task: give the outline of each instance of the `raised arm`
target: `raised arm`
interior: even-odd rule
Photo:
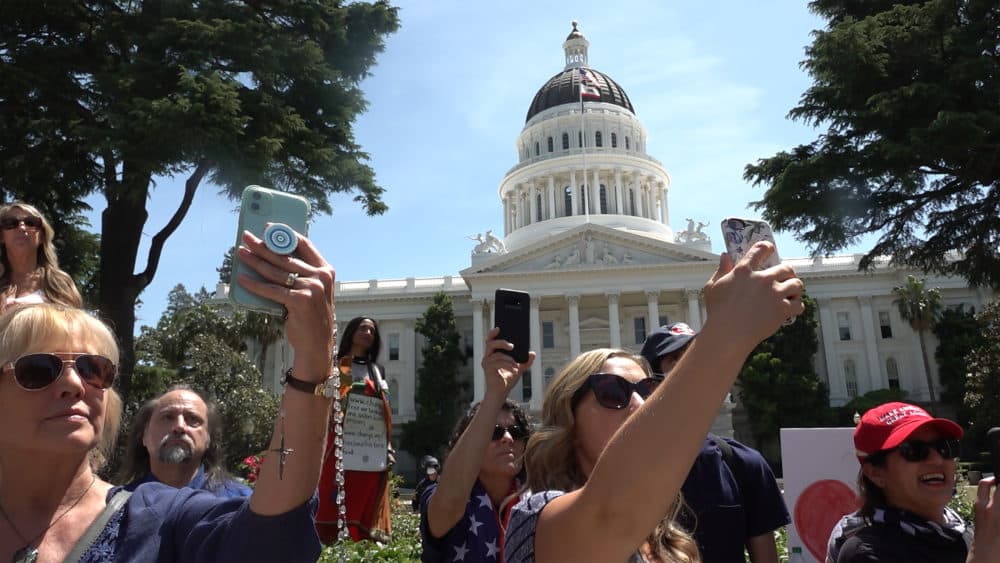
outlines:
[[[995,562],[1000,560],[1000,504],[996,490],[998,476],[980,480],[977,491],[977,497],[974,508],[975,512],[975,531],[974,540],[968,555],[967,563],[978,563]]]
[[[260,239],[246,231],[237,256],[265,279],[264,283],[242,275],[237,281],[253,293],[280,303],[288,309],[285,324],[287,337],[294,350],[293,376],[310,384],[323,382],[331,373],[335,332],[334,313],[334,270],[323,258],[309,240],[300,236],[296,256],[280,256],[268,250]],[[263,515],[282,514],[301,506],[314,494],[319,480],[331,400],[288,387],[283,396],[271,443],[250,502],[251,511]]]
[[[530,351],[528,361],[520,365],[512,357],[499,351],[513,349],[513,345],[506,341],[496,339],[500,329],[494,328],[488,333],[482,365],[486,382],[486,390],[479,407],[466,429],[458,439],[448,456],[438,487],[430,499],[427,510],[428,529],[436,539],[445,536],[464,514],[467,503],[491,438],[496,419],[510,391],[523,374],[533,364],[535,353]]]
[[[775,331],[786,318],[801,314],[803,285],[789,266],[778,266],[762,271],[754,271],[775,249],[770,243],[757,243],[734,268],[727,254],[722,257],[719,268],[704,287],[708,319],[672,373],[637,411],[618,429],[599,458],[585,486],[553,500],[539,516],[535,539],[536,561],[625,561],[643,542],[669,510],[712,423],[719,406],[732,385],[746,357],[758,343]]]

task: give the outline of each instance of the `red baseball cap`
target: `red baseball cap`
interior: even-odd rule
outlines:
[[[932,417],[928,412],[916,405],[898,402],[890,402],[868,410],[862,417],[854,433],[854,441],[859,461],[880,451],[892,449],[898,446],[917,430],[926,426],[932,426],[947,438],[960,439],[965,431],[956,423],[947,419]]]

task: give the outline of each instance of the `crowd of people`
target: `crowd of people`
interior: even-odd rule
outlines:
[[[182,384],[146,401],[130,420],[121,467],[113,483],[100,476],[118,440],[123,404],[115,389],[119,351],[110,327],[85,310],[73,280],[58,267],[52,226],[36,208],[19,202],[0,207],[0,370],[0,549],[0,559],[23,563],[58,561],[316,561],[324,542],[370,540],[385,543],[391,536],[389,479],[395,462],[388,388],[378,363],[382,340],[374,318],[350,319],[337,346],[333,268],[309,239],[301,236],[294,256],[275,255],[257,236],[244,232],[236,257],[262,277],[231,280],[285,308],[285,333],[295,352],[268,450],[252,490],[227,472],[223,464],[224,430],[214,401]],[[568,361],[547,388],[538,425],[508,395],[535,361],[533,352],[520,364],[509,353],[514,346],[489,330],[482,360],[485,394],[456,424],[443,464],[431,456],[423,461],[414,507],[419,511],[423,561],[543,561],[715,562],[744,561],[744,550],[755,563],[779,561],[774,532],[791,521],[773,475],[758,451],[708,431],[749,352],[787,321],[803,312],[803,284],[789,265],[762,268],[774,246],[757,244],[735,265],[726,254],[704,288],[707,319],[699,333],[679,322],[650,333],[639,355],[622,349],[591,349]],[[1000,561],[1000,507],[994,502],[994,479],[982,480],[977,491],[974,528],[946,506],[954,492],[960,426],[907,403],[889,403],[866,411],[855,431],[860,508],[836,524],[828,542],[827,562],[921,561],[982,563]],[[344,449],[344,440],[359,423],[377,430],[365,456]]]

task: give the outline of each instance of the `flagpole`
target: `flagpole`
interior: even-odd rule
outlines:
[[[583,96],[584,80],[585,76],[581,73],[579,76],[580,81],[579,94],[580,98],[581,142],[583,173],[583,181],[582,186],[585,215],[585,222],[589,223],[589,202],[587,185],[588,179],[587,175],[586,154],[586,143],[587,137],[585,129],[584,108]]]

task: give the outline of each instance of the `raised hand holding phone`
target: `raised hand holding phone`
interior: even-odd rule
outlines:
[[[767,222],[760,220],[732,217],[727,217],[721,222],[722,232],[727,251],[733,259],[734,264],[740,261],[753,244],[760,241],[767,241],[775,246],[775,250],[761,266],[760,269],[765,269],[781,263],[776,247],[773,232],[770,226]]]

